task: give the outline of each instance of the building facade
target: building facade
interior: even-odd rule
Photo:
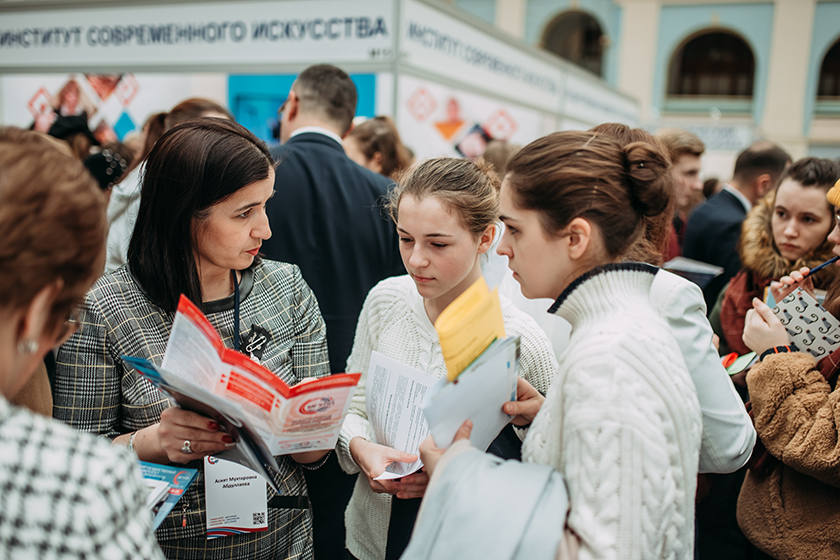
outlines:
[[[754,140],[767,139],[781,144],[796,158],[808,155],[837,158],[840,150],[840,1],[814,0],[740,0],[736,1],[668,0],[452,0],[455,5],[527,42],[547,49],[601,76],[605,81],[640,100],[642,126],[653,130],[668,126],[688,128],[699,134],[709,146],[708,167],[725,169],[735,153]]]

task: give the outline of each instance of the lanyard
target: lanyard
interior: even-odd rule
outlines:
[[[239,352],[240,348],[240,335],[239,331],[240,313],[240,301],[239,284],[236,272],[237,271],[233,270],[234,294],[234,349]]]

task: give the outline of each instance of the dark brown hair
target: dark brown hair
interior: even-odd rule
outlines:
[[[234,122],[216,118],[197,118],[177,126],[163,135],[149,154],[142,184],[141,199],[137,220],[128,248],[128,265],[133,276],[144,289],[150,300],[167,311],[175,311],[180,295],[184,294],[198,305],[202,305],[201,289],[194,250],[195,246],[193,221],[203,219],[211,206],[224,200],[242,188],[269,177],[274,162],[263,142],[242,126]]]
[[[736,160],[732,179],[747,183],[751,182],[761,175],[766,174],[770,175],[773,188],[777,186],[786,167],[791,161],[789,154],[777,145],[769,142],[764,141],[755,143],[740,153]]]
[[[427,196],[435,196],[448,208],[455,212],[464,228],[473,233],[476,238],[498,219],[499,195],[500,181],[494,170],[480,159],[473,161],[455,158],[433,158],[414,165],[399,178],[395,187],[388,195],[388,208],[394,223],[398,223],[399,204],[402,197],[408,195],[421,199]]]
[[[300,113],[319,115],[335,124],[343,136],[350,129],[356,109],[357,99],[357,93],[355,85],[350,77],[341,69],[327,64],[318,64],[305,69],[297,78],[292,87],[299,100]]]
[[[69,156],[41,133],[0,126],[0,272],[0,306],[20,308],[28,305],[43,288],[58,280],[62,281],[62,289],[54,301],[51,319],[56,323],[65,320],[74,307],[82,298],[101,271],[107,225],[104,200],[93,179],[80,161]]]
[[[662,150],[647,142],[632,142],[623,147],[617,140],[596,132],[565,131],[551,134],[532,142],[513,156],[509,162],[506,179],[512,188],[513,200],[520,208],[537,211],[544,230],[548,235],[556,235],[578,216],[588,220],[600,229],[607,254],[612,258],[623,257],[642,232],[644,216],[654,216],[663,212],[669,203],[671,185],[668,157]]]
[[[381,155],[382,175],[393,178],[410,164],[409,154],[402,142],[395,125],[391,118],[387,116],[377,116],[354,127],[349,133],[348,138],[353,138],[358,144],[360,150],[367,160],[372,160],[377,152]]]
[[[218,113],[224,115],[229,120],[234,120],[233,117],[226,108],[211,100],[202,98],[190,98],[179,103],[165,116],[165,130],[169,130],[175,126],[193,119],[205,116],[210,113]]]
[[[629,261],[645,262],[657,266],[661,265],[669,244],[676,201],[674,195],[673,179],[669,170],[668,178],[669,187],[667,191],[668,203],[665,209],[658,214],[643,217],[644,232],[638,241],[629,249],[624,258]],[[664,153],[669,153],[661,141],[643,129],[635,128],[619,123],[605,123],[589,129],[592,133],[598,132],[616,140],[623,146],[636,142],[645,142],[657,148]]]

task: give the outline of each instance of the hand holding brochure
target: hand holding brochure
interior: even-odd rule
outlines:
[[[422,407],[426,394],[435,383],[435,379],[423,372],[415,369],[374,351],[371,356],[366,381],[366,404],[368,416],[376,443],[419,456],[418,450],[420,444],[430,431],[424,415]],[[392,462],[377,479],[391,479],[409,475],[422,467],[422,463],[419,459],[413,463]]]
[[[465,420],[470,419],[474,425],[470,440],[477,449],[485,450],[510,420],[502,411],[503,403],[516,399],[517,374],[519,363],[520,338],[505,338],[504,321],[497,290],[490,292],[483,278],[479,279],[446,308],[435,323],[448,371],[448,379],[441,379],[429,392],[424,411],[437,447],[449,447],[458,429]]]
[[[182,295],[161,368],[142,358],[122,357],[125,361],[185,409],[213,418],[237,442],[237,446],[214,456],[241,463],[272,481],[263,465],[277,469],[273,456],[306,451],[331,449],[335,446],[340,428],[349,405],[350,396],[361,374],[343,374],[308,380],[290,387],[264,367],[239,352],[225,348],[217,332],[194,304]]]

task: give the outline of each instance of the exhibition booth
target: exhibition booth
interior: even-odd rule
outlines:
[[[228,106],[238,121],[269,142],[281,106],[297,73],[311,64],[327,62],[342,67],[353,77],[359,92],[358,116],[368,117],[384,114],[393,116],[406,143],[419,156],[480,154],[489,138],[523,144],[555,130],[588,128],[605,120],[637,124],[638,103],[590,74],[547,53],[524,44],[448,4],[426,0],[290,0],[219,2],[134,3],[51,2],[0,4],[0,122],[24,127],[55,114],[87,114],[91,128],[101,139],[121,138],[140,127],[148,116],[191,96],[209,97]]]

